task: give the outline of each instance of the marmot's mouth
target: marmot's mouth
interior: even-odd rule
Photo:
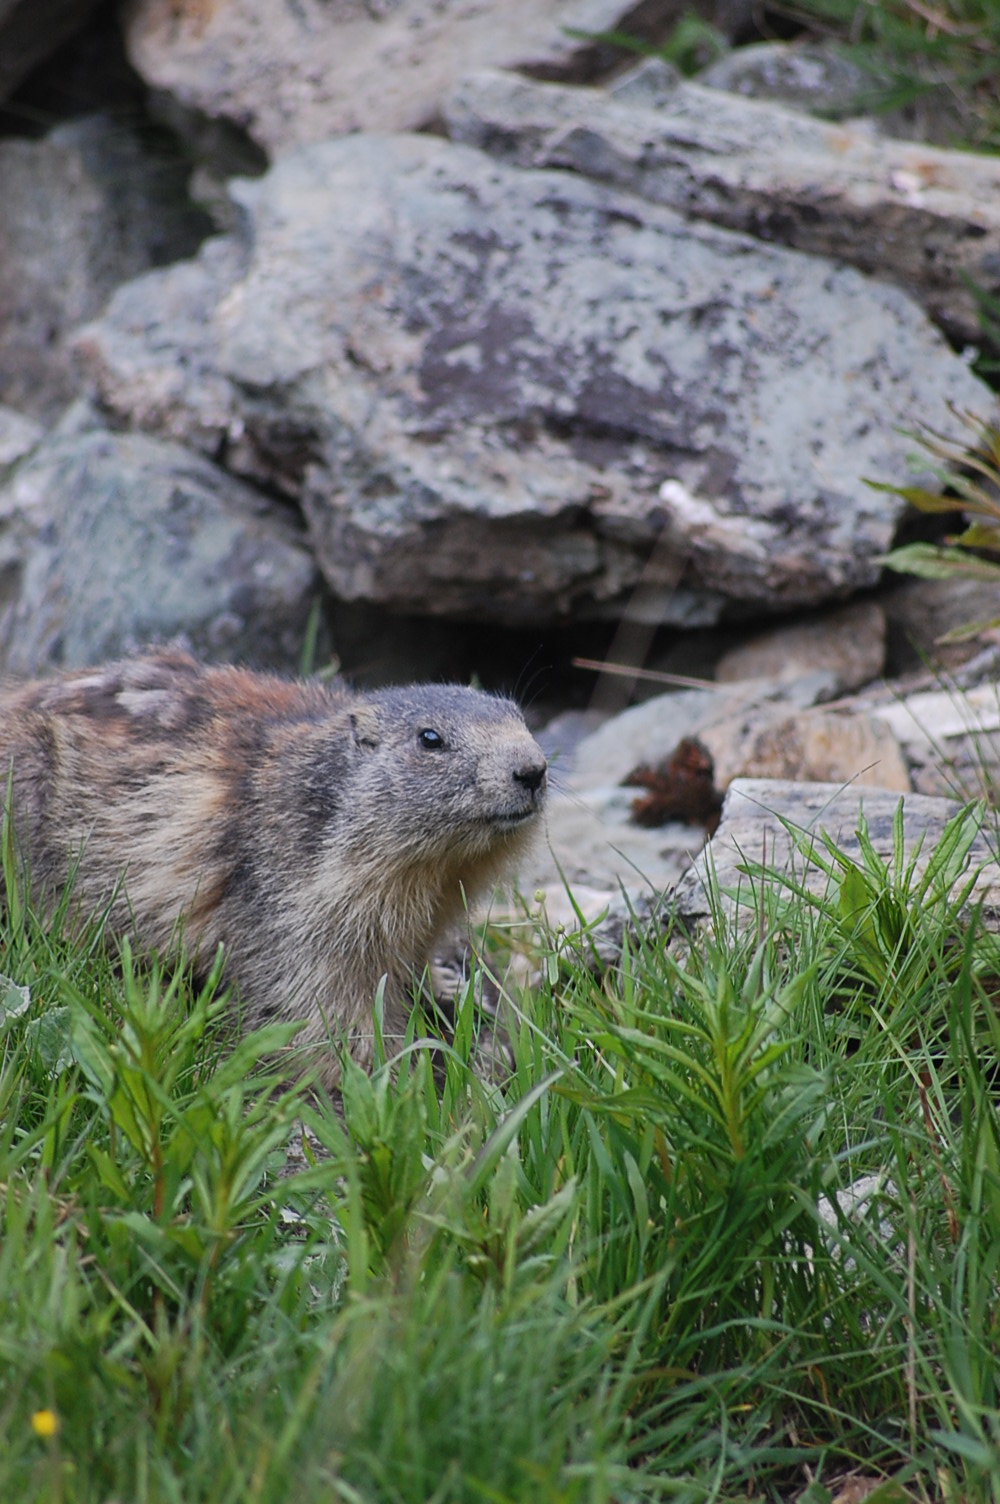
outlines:
[[[508,831],[519,827],[536,817],[540,813],[536,807],[519,811],[498,813],[489,818],[488,822],[492,828],[501,831]]]

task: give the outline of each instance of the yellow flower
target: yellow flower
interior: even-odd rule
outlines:
[[[42,1409],[33,1413],[31,1419],[32,1429],[39,1438],[52,1438],[59,1430],[59,1418],[51,1409]]]

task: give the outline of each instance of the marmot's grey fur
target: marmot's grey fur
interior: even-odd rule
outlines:
[[[164,653],[0,690],[0,770],[13,765],[14,827],[36,897],[51,905],[75,866],[74,901],[88,914],[109,907],[112,934],[134,934],[143,947],[169,952],[182,914],[184,945],[204,971],[221,942],[250,1027],[275,1018],[307,1020],[298,1042],[321,1045],[340,1031],[360,1064],[372,1063],[372,1001],[384,975],[388,1037],[403,1027],[407,983],[425,966],[436,938],[517,859],[544,803],[547,764],[514,702],[467,688],[420,685],[368,693],[285,680],[231,667],[203,667],[182,653]],[[320,1076],[331,1087],[339,1078],[332,1051],[325,1050]]]

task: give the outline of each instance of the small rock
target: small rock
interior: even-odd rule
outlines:
[[[697,82],[702,86],[748,97],[767,99],[798,107],[828,118],[842,118],[863,113],[866,100],[871,101],[874,79],[829,41],[811,40],[791,42],[763,42],[734,49],[698,73]]]
[[[887,622],[890,671],[895,675],[915,670],[929,663],[941,669],[952,670],[980,652],[984,641],[996,641],[1000,633],[1000,589],[997,582],[958,578],[935,580],[903,577],[881,593],[880,600]],[[964,639],[945,644],[939,640],[949,633],[978,626],[979,631]]]
[[[7,476],[0,488],[0,670],[25,676],[98,662],[143,646],[179,640],[208,659],[241,658],[262,666],[296,667],[310,607],[320,586],[313,563],[292,533],[253,492],[207,462],[177,446],[143,436],[71,431],[47,436]]]
[[[698,734],[714,761],[716,787],[726,790],[737,777],[812,782],[839,782],[907,791],[911,786],[907,764],[893,731],[879,718],[848,707],[834,711],[810,709],[789,713],[785,706],[771,704],[755,706],[746,713],[705,726]]]
[[[947,687],[914,693],[872,708],[871,715],[887,727],[902,748],[912,771],[913,787],[927,795],[947,795],[965,800],[988,796],[995,804],[1000,786],[1000,692],[995,681],[967,690]]]
[[[858,602],[810,619],[783,626],[758,635],[722,656],[716,668],[716,680],[721,683],[758,678],[783,684],[821,671],[829,676],[829,689],[820,697],[830,699],[866,685],[883,673],[885,661],[886,621],[881,607],[874,602]]]
[[[755,863],[785,873],[816,895],[830,893],[831,879],[819,864],[808,859],[792,839],[790,829],[799,833],[828,864],[821,834],[826,833],[848,857],[863,865],[857,832],[863,815],[871,845],[889,866],[894,861],[894,821],[901,797],[898,792],[842,785],[741,779],[730,785],[719,829],[703,856],[699,857],[677,887],[674,897],[678,914],[692,921],[709,916],[710,871],[722,895],[725,908],[750,924],[759,921],[759,881],[747,868]],[[946,824],[962,807],[954,801],[911,793],[902,797],[905,860],[915,857],[915,874],[920,877]],[[1000,903],[1000,869],[988,840],[979,832],[970,854],[967,872],[978,872],[969,905],[981,900],[995,924]]]

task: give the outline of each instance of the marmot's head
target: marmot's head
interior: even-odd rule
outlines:
[[[519,848],[544,806],[547,760],[528,730],[515,702],[468,688],[436,685],[417,685],[366,694],[350,711],[355,750],[352,784],[363,796],[368,838],[377,849],[420,864],[436,860],[452,865],[494,857],[498,866]]]

